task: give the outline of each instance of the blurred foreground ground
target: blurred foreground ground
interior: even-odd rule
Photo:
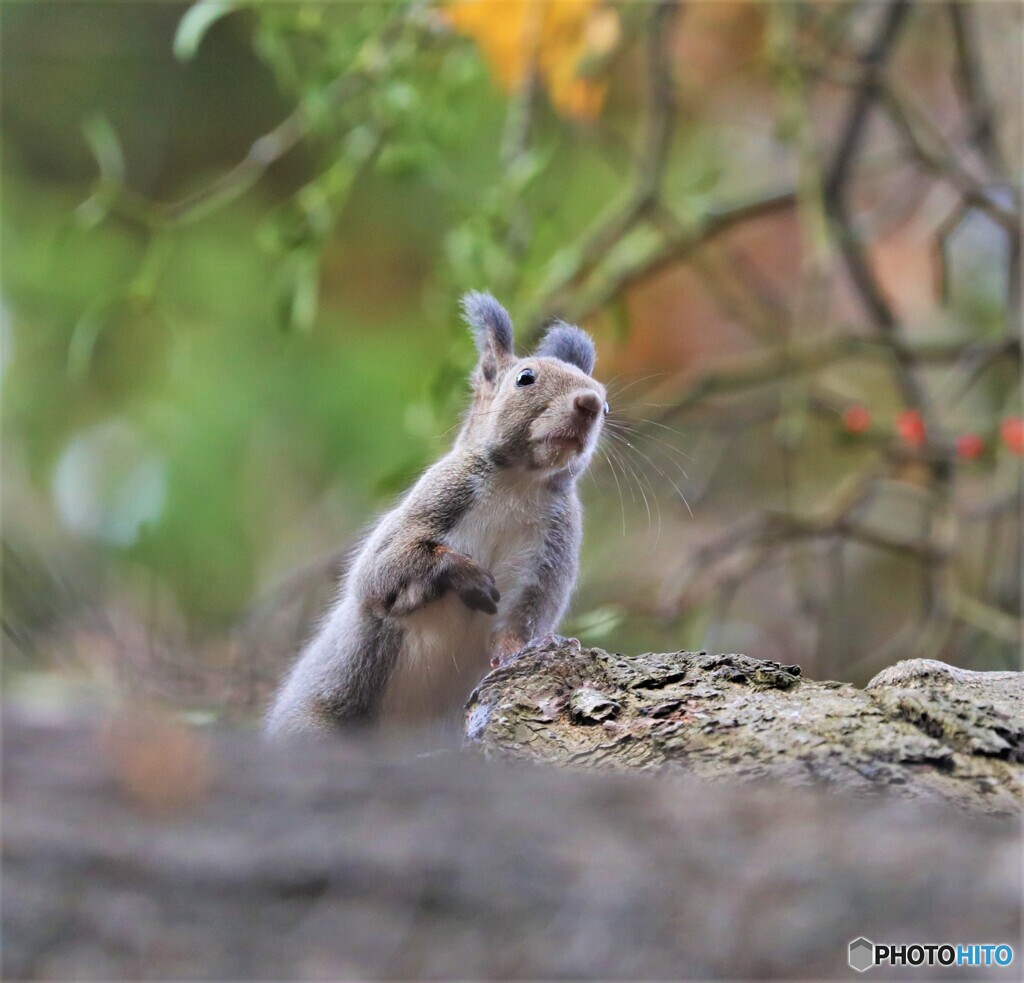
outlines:
[[[610,979],[848,979],[847,943],[862,935],[876,942],[1009,943],[1021,952],[1021,844],[1019,823],[794,789],[712,787],[676,778],[557,770],[489,761],[465,752],[417,755],[414,749],[363,742],[268,748],[239,733],[197,733],[155,716],[71,722],[8,707],[5,717],[4,978],[14,979],[512,979],[568,977]],[[943,978],[1018,979],[1016,966],[1005,969],[942,969]],[[922,978],[913,967],[883,973],[886,978]]]

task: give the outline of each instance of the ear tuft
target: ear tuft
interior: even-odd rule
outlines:
[[[464,317],[473,332],[477,347],[482,355],[491,354],[497,357],[511,354],[513,350],[513,328],[510,316],[492,295],[484,292],[470,291],[463,296],[461,304]]]
[[[588,375],[592,373],[596,359],[594,344],[590,336],[579,327],[560,321],[554,321],[546,333],[535,353],[539,356],[553,357],[574,365],[579,368]]]

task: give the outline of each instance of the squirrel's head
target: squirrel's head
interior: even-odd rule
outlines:
[[[472,442],[499,467],[519,467],[545,476],[564,471],[575,477],[584,471],[595,451],[608,409],[605,388],[591,376],[596,356],[591,336],[578,327],[561,322],[553,322],[532,355],[518,359],[514,353],[512,321],[503,307],[488,293],[470,292],[463,297],[463,310],[480,354],[473,376],[474,399],[460,439]]]

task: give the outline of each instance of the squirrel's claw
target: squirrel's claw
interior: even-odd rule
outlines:
[[[573,637],[568,637],[555,633],[548,633],[530,640],[517,654],[528,654],[544,650],[549,648],[567,646],[577,650],[582,648],[581,641]]]
[[[526,655],[536,654],[552,648],[567,646],[576,650],[581,650],[581,642],[576,638],[562,636],[556,633],[549,633],[532,639],[518,648],[510,651],[500,651],[491,659],[491,667],[495,668],[506,665]]]
[[[451,578],[451,586],[465,605],[472,610],[481,611],[491,615],[497,614],[497,606],[501,596],[493,576],[489,571],[471,561],[460,565],[457,571]]]
[[[459,596],[463,603],[472,610],[480,611],[492,615],[497,613],[497,603],[500,596],[496,590],[486,593],[476,590],[466,590],[459,592]]]

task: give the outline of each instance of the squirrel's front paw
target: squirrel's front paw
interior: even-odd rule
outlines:
[[[471,610],[480,611],[493,615],[497,613],[500,596],[495,580],[492,574],[469,557],[462,557],[453,562],[447,574],[448,585]]]
[[[436,584],[423,580],[408,581],[386,596],[372,599],[368,604],[370,612],[375,616],[382,619],[406,616],[420,609],[440,595]]]

